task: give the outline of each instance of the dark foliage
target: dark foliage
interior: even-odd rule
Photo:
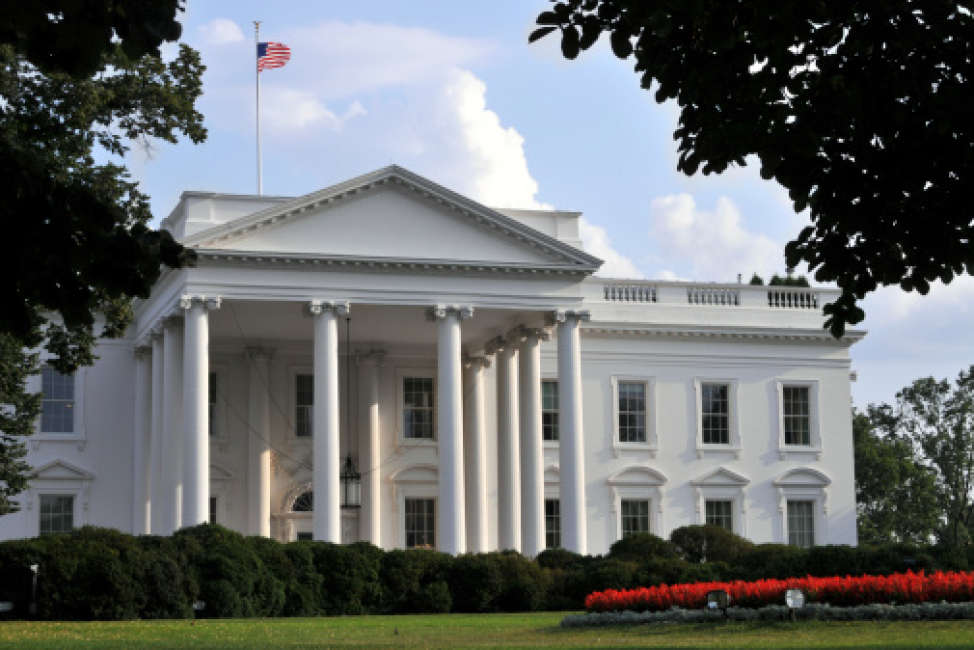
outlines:
[[[827,326],[836,337],[865,316],[858,302],[883,284],[925,294],[934,280],[949,282],[960,273],[974,274],[974,220],[968,198],[974,169],[974,123],[969,118],[974,99],[974,15],[959,2],[902,0],[880,3],[863,1],[782,3],[772,0],[729,2],[722,0],[553,0],[550,9],[539,14],[531,42],[558,31],[563,55],[572,60],[606,33],[614,53],[621,59],[633,57],[642,88],[654,91],[656,102],[676,99],[681,111],[675,135],[680,153],[678,169],[688,175],[718,173],[756,156],[762,176],[785,186],[796,211],[807,210],[811,221],[785,248],[786,263],[792,268],[804,261],[819,282],[837,282],[843,294],[824,308]]]

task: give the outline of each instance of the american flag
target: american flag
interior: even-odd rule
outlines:
[[[258,72],[267,69],[283,67],[290,58],[290,48],[283,44],[275,42],[259,42],[257,45],[257,66]]]

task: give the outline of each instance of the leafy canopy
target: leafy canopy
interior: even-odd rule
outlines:
[[[836,301],[825,306],[826,325],[836,337],[865,316],[857,302],[882,285],[899,284],[903,290],[926,293],[934,279],[947,283],[960,273],[974,274],[974,225],[968,191],[974,182],[974,126],[969,113],[974,101],[974,19],[966,2],[901,0],[880,3],[863,0],[784,3],[768,0],[554,0],[552,8],[539,14],[531,42],[560,29],[562,54],[572,60],[607,32],[613,52],[622,59],[632,56],[644,90],[654,88],[657,102],[676,99],[682,112],[674,137],[679,143],[678,169],[686,174],[723,172],[729,165],[745,165],[747,156],[757,156],[762,177],[775,180],[787,189],[796,211],[807,210],[811,221],[784,249],[788,267],[805,262],[819,282],[836,282],[843,292]]]
[[[131,320],[131,299],[148,296],[164,265],[178,268],[193,259],[167,232],[151,230],[149,202],[121,164],[98,159],[120,160],[132,143],[158,139],[174,143],[181,134],[196,144],[207,136],[195,104],[200,95],[203,66],[197,52],[182,44],[175,59],[164,63],[158,54],[161,42],[177,40],[182,30],[176,19],[183,0],[42,0],[9,5],[0,16],[0,172],[6,190],[0,210],[5,235],[0,241],[0,404],[4,404],[0,419],[0,514],[17,508],[10,498],[25,487],[24,437],[32,432],[40,401],[26,393],[27,378],[38,371],[38,356],[24,350],[44,345],[52,356],[49,362],[64,373],[94,361],[92,349],[97,336],[120,337]]]

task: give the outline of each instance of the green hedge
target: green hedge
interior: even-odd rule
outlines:
[[[0,543],[0,600],[13,601],[16,608],[5,617],[28,618],[32,576],[29,565],[39,564],[35,617],[45,619],[102,619],[338,615],[372,613],[479,612],[581,609],[586,595],[597,590],[705,580],[777,578],[805,575],[885,574],[905,570],[960,569],[956,555],[941,555],[936,548],[896,545],[873,547],[823,546],[805,550],[778,544],[755,544],[714,527],[694,526],[675,529],[669,541],[650,535],[637,535],[615,543],[606,556],[583,556],[559,549],[542,552],[535,561],[509,551],[453,557],[430,550],[384,551],[365,543],[342,545],[306,541],[283,544],[261,537],[246,537],[217,525],[204,525],[182,530],[171,537],[132,536],[110,529],[84,527],[69,534]],[[194,612],[193,603],[206,604]]]

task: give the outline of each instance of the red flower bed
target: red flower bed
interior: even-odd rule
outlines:
[[[746,581],[689,583],[640,588],[629,590],[608,590],[591,594],[586,598],[585,607],[589,612],[665,610],[674,607],[691,609],[706,607],[706,593],[715,590],[724,590],[730,594],[732,606],[757,607],[773,604],[784,604],[784,594],[787,589],[803,589],[808,601],[826,603],[837,606],[850,606],[877,603],[917,603],[929,601],[963,602],[974,601],[974,572],[938,572],[928,575],[922,572],[909,572],[881,576],[811,577]]]

